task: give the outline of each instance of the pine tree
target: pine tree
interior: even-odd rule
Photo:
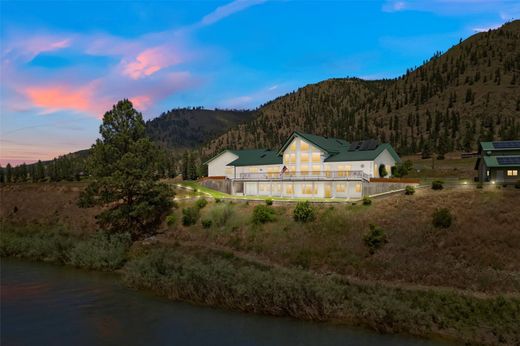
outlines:
[[[13,182],[13,172],[12,167],[10,163],[9,162],[6,166],[6,170],[5,179],[6,183],[10,183]]]

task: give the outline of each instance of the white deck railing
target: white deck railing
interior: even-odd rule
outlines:
[[[289,172],[282,173],[264,172],[256,173],[240,173],[237,179],[242,180],[251,180],[255,181],[262,180],[268,180],[275,181],[282,180],[286,181],[297,180],[364,180],[369,180],[370,176],[362,171],[335,171],[319,172],[305,171]]]

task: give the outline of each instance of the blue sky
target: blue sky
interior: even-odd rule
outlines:
[[[1,163],[32,162],[89,147],[96,138],[101,116],[117,100],[129,97],[148,120],[171,108],[187,106],[203,106],[207,108],[254,108],[269,100],[305,85],[329,78],[352,76],[369,79],[397,77],[410,67],[419,65],[436,51],[445,51],[460,39],[520,17],[520,3],[516,1],[443,0],[436,1],[286,1],[237,0],[228,2],[191,1],[0,1],[1,57]]]

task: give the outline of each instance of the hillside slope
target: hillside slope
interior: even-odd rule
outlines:
[[[224,110],[210,110],[199,108],[181,108],[170,110],[151,120],[146,122],[147,133],[155,142],[169,149],[192,149],[201,145],[206,141],[215,137],[223,133],[230,128],[251,119],[254,115],[254,111]]]
[[[257,118],[235,127],[205,145],[201,150],[204,157],[210,156],[224,148],[278,147],[291,132],[296,130],[349,139],[377,137],[394,145],[401,154],[421,151],[424,147],[431,147],[437,152],[475,149],[478,139],[507,139],[520,137],[520,19],[506,24],[498,29],[476,34],[454,46],[443,54],[438,53],[417,69],[409,70],[401,77],[391,80],[366,81],[358,79],[332,79],[306,86],[270,102],[259,109]]]

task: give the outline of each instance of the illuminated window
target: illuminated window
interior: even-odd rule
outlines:
[[[319,152],[317,153],[312,153],[312,162],[321,162],[321,156]]]
[[[350,175],[351,165],[339,165],[338,168],[338,176],[342,177],[344,176],[348,176]]]
[[[508,170],[507,172],[507,176],[518,176],[518,170]]]
[[[315,175],[319,175],[321,173],[321,169],[320,165],[312,165],[312,174]]]
[[[336,192],[346,192],[346,188],[345,184],[337,184],[336,187]]]
[[[279,174],[280,170],[278,167],[269,167],[267,168],[268,174],[268,176],[271,177],[275,177]]]
[[[292,163],[296,163],[296,155],[297,154],[294,153],[290,154],[290,158],[289,162]]]
[[[487,169],[486,174],[489,178],[490,175],[490,171],[488,170]]]
[[[233,173],[233,168],[231,167],[226,167],[225,170],[225,174],[228,175],[232,175]]]
[[[293,141],[290,146],[290,151],[296,151],[296,141]]]
[[[301,153],[300,160],[300,161],[304,163],[309,162],[309,154],[307,153]]]
[[[302,187],[302,194],[312,194],[312,184],[303,184]]]
[[[356,193],[360,193],[361,192],[361,188],[362,188],[361,184],[356,184],[355,187],[355,191]]]
[[[374,177],[377,177],[379,173],[378,166],[378,165],[374,163],[374,171],[373,173]]]
[[[293,165],[289,166],[287,166],[287,172],[284,174],[289,175],[294,175],[295,171],[295,166]]]
[[[258,172],[258,168],[256,167],[249,167],[249,172],[252,173],[256,173]]]
[[[293,194],[293,186],[291,185],[286,185],[286,194],[291,195]]]
[[[330,165],[326,165],[324,166],[325,172],[325,176],[327,177],[331,177],[331,169]]]
[[[279,184],[273,184],[272,187],[273,192],[277,192],[280,193],[281,191],[281,184],[277,183]]]
[[[291,154],[288,153],[284,154],[284,164],[285,164],[289,163],[290,159],[290,155]]]
[[[307,167],[309,166],[301,166],[301,174],[304,175],[308,175],[309,168]]]
[[[307,142],[303,141],[301,141],[300,144],[300,150],[303,151],[308,151],[309,149],[309,144]]]

